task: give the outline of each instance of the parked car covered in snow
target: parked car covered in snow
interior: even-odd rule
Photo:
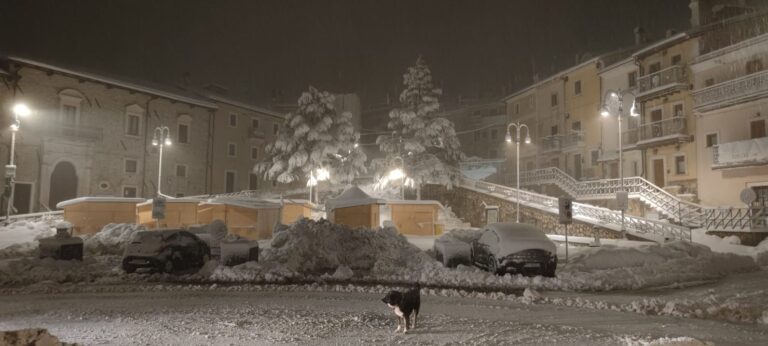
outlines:
[[[126,272],[131,273],[140,268],[148,268],[168,273],[201,267],[210,259],[211,253],[210,249],[206,243],[192,233],[181,229],[174,229],[170,230],[150,231],[135,232],[130,242],[126,245],[122,265]]]
[[[473,264],[496,274],[517,273],[526,275],[538,274],[554,278],[557,265],[556,246],[541,230],[530,224],[518,223],[494,223],[486,226],[480,238],[472,242],[470,258]]]

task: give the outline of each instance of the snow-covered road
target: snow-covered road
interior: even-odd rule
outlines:
[[[768,344],[768,328],[761,325],[748,325],[704,320],[640,315],[632,313],[594,310],[546,304],[541,305],[492,300],[423,296],[423,306],[418,328],[407,335],[394,335],[395,319],[377,294],[338,292],[256,290],[252,291],[235,291],[224,289],[180,291],[168,290],[143,291],[127,289],[122,292],[96,293],[24,294],[0,296],[0,330],[44,326],[63,341],[94,344],[167,345],[318,344],[562,344],[589,345],[646,344],[651,341],[676,344],[665,338],[689,337],[722,345]]]

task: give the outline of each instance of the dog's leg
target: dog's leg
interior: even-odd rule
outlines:
[[[415,329],[416,327],[417,317],[419,312],[418,308],[417,310],[414,310],[413,315],[413,319],[411,327],[411,329]]]
[[[396,330],[395,329],[395,333],[396,333],[400,332],[401,328],[401,324],[402,318],[399,316],[397,316],[397,320],[398,326]]]
[[[410,323],[410,316],[409,314],[405,314],[404,317],[405,327],[403,331],[404,334],[408,332]]]

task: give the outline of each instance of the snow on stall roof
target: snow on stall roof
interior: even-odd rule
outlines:
[[[82,203],[89,202],[117,203],[132,203],[137,204],[145,201],[145,198],[135,198],[113,197],[79,197],[76,198],[60,202],[55,206],[58,208],[62,208],[66,206]]]
[[[326,210],[329,211],[335,209],[362,205],[375,204],[385,204],[389,201],[383,199],[372,197],[364,192],[364,191],[357,186],[353,186],[346,189],[342,194],[335,198],[331,198],[326,201]]]
[[[253,209],[267,209],[280,208],[279,202],[275,203],[268,200],[251,199],[239,198],[213,198],[201,202],[200,204],[208,204],[212,205],[216,204],[221,205],[229,205]]]
[[[441,207],[442,207],[442,205],[439,201],[431,200],[407,200],[391,199],[387,199],[385,204],[398,204],[419,205],[437,205]]]
[[[201,199],[189,197],[184,197],[182,198],[168,198],[164,201],[167,203],[199,203],[205,200]],[[153,199],[148,199],[143,202],[137,204],[137,206],[142,206],[146,205],[151,204],[153,203]]]

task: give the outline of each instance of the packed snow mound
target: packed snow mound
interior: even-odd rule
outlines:
[[[479,239],[482,234],[482,230],[478,229],[454,229],[440,236],[437,240],[442,241],[450,242],[451,241],[458,241],[466,243],[471,243],[475,240]]]
[[[61,220],[53,219],[52,220],[34,221],[21,220],[13,222],[6,226],[0,227],[0,258],[7,258],[27,256],[33,255],[37,249],[39,239],[53,236],[56,232],[53,226]]]
[[[120,258],[116,256],[102,256],[100,257],[86,257],[81,261],[74,260],[68,261],[49,258],[25,258],[7,261],[0,264],[0,286],[9,285],[20,285],[54,283],[67,283],[90,282],[108,277],[116,277],[120,275],[119,264]]]
[[[230,282],[279,283],[296,278],[300,278],[299,274],[281,264],[273,262],[256,262],[252,261],[231,267],[218,265],[215,261],[210,261],[211,265],[214,269],[208,278],[210,280],[220,282]],[[206,265],[200,272],[206,272],[211,269]]]
[[[108,224],[103,227],[101,231],[86,237],[84,244],[85,250],[89,253],[96,255],[122,255],[127,244],[135,232],[147,230],[144,226],[133,224],[121,223],[123,224]]]
[[[342,265],[356,271],[371,272],[377,274],[392,274],[401,272],[418,270],[425,265],[436,264],[429,256],[410,243],[392,227],[375,230],[361,228],[355,230],[342,225],[333,224],[326,220],[317,221],[302,219],[290,227],[275,234],[270,247],[265,249],[261,261],[279,263],[291,270],[304,273],[323,273],[332,272]]]

